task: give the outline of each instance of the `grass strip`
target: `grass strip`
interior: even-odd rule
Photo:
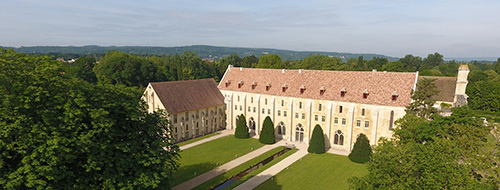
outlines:
[[[293,149],[291,150],[270,162],[262,167],[237,180],[237,181],[226,188],[224,189],[232,189],[236,187],[246,181],[262,172],[267,169],[276,164],[287,157],[298,151],[298,149]]]
[[[260,162],[276,153],[277,153],[285,149],[285,147],[281,146],[283,147],[277,147],[264,153],[261,155],[242,164],[206,182],[194,188],[195,189],[203,190],[206,189],[212,189],[216,187],[220,184],[234,176],[244,171],[250,167]],[[266,166],[270,164],[269,162]]]
[[[172,186],[173,187],[211,170],[247,153],[257,149],[263,146],[258,140],[253,138],[243,139],[239,139],[232,136],[222,137],[182,151],[180,154],[181,158],[179,161],[180,166],[177,171],[173,173],[173,178],[171,182]]]

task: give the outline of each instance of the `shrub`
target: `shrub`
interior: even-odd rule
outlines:
[[[275,142],[274,129],[274,125],[269,116],[267,116],[264,121],[262,130],[260,134],[259,141],[264,144],[274,144]]]
[[[358,163],[365,163],[369,161],[372,153],[371,145],[370,147],[369,141],[365,134],[360,134],[357,139],[354,145],[353,149],[349,155],[350,156],[348,156],[351,161]]]
[[[235,130],[235,137],[238,138],[249,138],[249,136],[248,127],[246,123],[246,119],[244,115],[242,113],[239,117],[236,129]]]
[[[321,154],[326,152],[325,149],[324,135],[322,129],[320,125],[316,125],[313,131],[313,133],[309,144],[308,151],[310,153],[312,153]]]

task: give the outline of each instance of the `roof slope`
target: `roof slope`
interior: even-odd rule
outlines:
[[[429,78],[436,79],[434,82],[436,86],[439,91],[439,93],[432,97],[438,101],[440,101],[453,102],[454,100],[457,77],[446,77],[426,76],[422,76],[418,78]]]
[[[158,82],[150,83],[160,100],[166,109],[168,113],[173,114],[193,110],[216,106],[224,104],[224,98],[217,87],[217,84],[213,78],[207,79],[202,79],[182,81],[162,82]]]
[[[219,89],[283,96],[304,98],[328,100],[392,106],[406,106],[410,104],[411,100],[411,93],[416,81],[418,73],[376,72],[342,71],[299,70],[263,69],[229,67],[223,79],[219,85]],[[365,90],[369,93],[368,97],[364,100],[363,95]],[[396,102],[391,99],[393,94],[398,94]],[[345,97],[341,97],[341,90],[345,88]],[[305,88],[304,92],[300,93],[300,88]],[[284,93],[282,90],[283,86],[287,87]],[[268,84],[272,87],[266,90]],[[320,95],[320,89],[325,91]],[[252,84],[255,84],[255,88],[252,88]],[[225,86],[228,81],[229,85]]]

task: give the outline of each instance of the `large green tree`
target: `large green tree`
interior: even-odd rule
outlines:
[[[438,112],[437,108],[433,107],[436,101],[433,96],[437,94],[439,91],[434,83],[435,79],[427,78],[421,78],[416,85],[416,90],[412,92],[412,98],[413,102],[405,109],[407,113],[416,115],[420,117],[426,118],[430,118],[430,117]]]
[[[4,189],[140,189],[169,188],[169,180],[173,171],[177,168],[178,147],[173,144],[173,139],[169,132],[170,126],[163,113],[148,113],[140,101],[140,94],[134,89],[121,86],[105,85],[95,85],[65,74],[64,63],[45,57],[31,56],[0,49],[0,186]]]
[[[275,142],[274,127],[273,127],[274,125],[270,117],[268,116],[264,119],[262,130],[259,137],[259,141],[262,143],[267,144],[274,144]]]
[[[249,138],[249,131],[248,127],[246,123],[246,119],[244,115],[242,113],[238,118],[237,127],[236,125],[235,133],[235,137],[238,138]]]
[[[354,162],[361,163],[365,163],[369,161],[372,154],[372,149],[369,143],[369,141],[365,134],[360,134],[357,138],[357,139],[350,154],[348,156],[349,159]]]
[[[465,107],[454,108],[451,117],[434,116],[434,121],[408,114],[403,119],[398,121],[399,128],[394,129],[394,137],[390,139],[382,139],[375,148],[372,160],[368,165],[369,174],[363,177],[349,179],[353,189],[459,189],[463,188],[470,189],[498,189],[498,172],[489,172],[500,163],[498,153],[492,157],[485,149],[489,149],[485,142],[491,128],[484,125],[480,119],[473,117],[472,111]]]
[[[324,134],[322,129],[320,125],[316,125],[314,129],[313,128],[313,133],[310,140],[308,150],[309,153],[322,154],[326,152],[325,147]]]

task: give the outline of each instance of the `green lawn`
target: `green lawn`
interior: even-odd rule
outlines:
[[[176,144],[179,146],[187,145],[188,144],[204,139],[217,135],[221,134],[219,133],[221,132],[218,132],[210,134],[204,136],[192,139],[178,143]]]
[[[257,139],[250,138],[246,139],[237,139],[233,135],[224,137],[184,150],[180,154],[181,158],[179,162],[180,164],[178,171],[173,174],[173,180],[171,181],[172,187],[176,186],[197,176],[232,160],[235,159],[235,155],[241,156],[264,145],[257,141]]]
[[[214,188],[228,179],[244,171],[250,167],[262,161],[276,153],[277,153],[281,151],[286,148],[284,147],[278,147],[266,152],[261,155],[242,164],[228,171],[223,174],[216,177],[200,185],[193,189],[198,189],[202,190],[207,189],[212,189]],[[268,164],[265,165],[269,165],[269,162]]]
[[[345,156],[335,155],[326,153],[324,154],[309,154],[302,158],[304,160],[299,160],[292,164],[289,168],[282,171],[272,178],[257,187],[256,189],[336,189],[349,189],[348,179],[353,176],[363,176],[369,173],[366,168],[366,165],[362,164],[353,163]]]

